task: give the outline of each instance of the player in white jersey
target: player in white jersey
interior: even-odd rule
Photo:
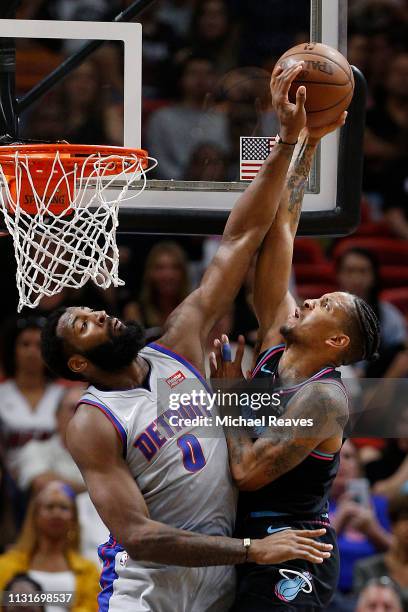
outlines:
[[[303,67],[300,63],[284,71],[277,67],[272,79],[273,104],[281,120],[281,141],[273,150],[257,177],[238,201],[228,220],[220,247],[197,289],[170,315],[159,343],[144,347],[142,330],[136,322],[123,323],[103,312],[77,307],[59,310],[51,315],[43,332],[43,356],[48,365],[62,376],[89,381],[90,385],[67,429],[68,447],[81,470],[96,508],[112,534],[110,541],[99,548],[103,564],[99,610],[118,612],[200,612],[228,610],[234,595],[234,565],[248,561],[259,564],[276,563],[296,557],[321,562],[330,555],[330,548],[313,539],[326,531],[281,531],[261,540],[243,540],[231,538],[235,515],[235,494],[229,473],[226,441],[220,431],[207,436],[185,419],[201,411],[199,405],[171,410],[163,387],[178,393],[205,390],[206,384],[200,372],[204,371],[204,349],[209,330],[230,306],[242,283],[252,258],[274,220],[295,143],[306,119],[304,108],[305,88],[299,88],[296,105],[288,101],[289,86]]]

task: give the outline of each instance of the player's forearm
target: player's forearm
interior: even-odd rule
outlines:
[[[386,220],[388,223],[392,231],[399,237],[404,239],[408,239],[408,223],[405,216],[401,210],[396,208],[388,211],[385,215]]]
[[[304,194],[313,158],[317,145],[317,141],[310,142],[307,133],[302,132],[296,147],[276,217],[263,242],[258,259],[256,268],[254,294],[254,307],[258,319],[260,331],[260,342],[276,320],[279,307],[287,295],[292,264],[294,238],[298,227]],[[273,283],[271,283],[271,273],[273,269],[278,270]]]
[[[286,183],[281,200],[276,221],[278,223],[288,223],[293,237],[296,235],[298,225],[305,191],[314,156],[318,145],[318,140],[310,138],[305,130],[299,138],[289,170]]]
[[[245,481],[256,463],[256,459],[254,451],[254,444],[247,432],[241,428],[234,428],[225,428],[226,437],[229,455],[229,461],[231,474],[235,483],[240,487],[241,483]]]
[[[381,495],[389,498],[398,493],[398,492],[404,484],[404,483],[408,481],[408,457],[406,457],[401,464],[395,473],[390,477],[384,480],[377,482],[374,486],[374,491],[377,495]]]
[[[219,536],[210,536],[177,529],[148,519],[143,527],[139,528],[133,536],[124,545],[131,558],[140,561],[147,561],[169,565],[193,567],[243,564],[246,560],[246,550],[242,540]]]
[[[392,535],[385,530],[376,520],[370,527],[367,531],[366,535],[374,546],[378,549],[377,550],[382,552],[388,550],[392,543]]]
[[[267,439],[259,438],[256,442],[252,444],[252,453],[244,448],[240,463],[236,461],[231,467],[231,471],[235,482],[239,489],[245,491],[255,491],[276,480],[297,465],[306,455],[304,447],[288,448],[285,447],[285,442],[280,442],[276,439]]]

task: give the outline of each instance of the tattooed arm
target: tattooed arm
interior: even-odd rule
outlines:
[[[348,402],[346,394],[339,384],[320,381],[305,385],[292,399],[281,417],[270,416],[271,422],[266,423],[266,429],[254,443],[250,428],[224,426],[229,452],[230,469],[234,480],[241,490],[256,490],[273,481],[299,464],[314,450],[319,449],[326,452],[334,452],[341,447],[344,429],[348,419]],[[222,342],[217,339],[214,343],[214,351],[210,356],[211,377],[213,381],[213,387],[223,391],[249,391],[240,385],[230,388],[232,381],[239,379],[245,339],[240,335],[238,348],[234,360],[223,360],[221,345],[229,342],[227,335],[222,335]],[[237,417],[241,414],[238,405],[220,407],[223,416]]]
[[[307,531],[288,530],[262,539],[252,539],[248,549],[241,539],[210,535],[180,529],[160,522],[151,517],[142,494],[123,457],[122,443],[110,421],[98,410],[89,406],[80,405],[67,427],[67,441],[69,450],[81,471],[91,498],[99,514],[113,536],[124,548],[132,559],[170,565],[191,567],[241,564],[249,561],[260,564],[271,564],[297,558],[319,563],[329,555],[327,546],[313,539],[324,534],[325,530]],[[180,504],[189,502],[180,498]]]
[[[343,113],[335,124],[326,127],[313,130],[304,129],[301,134],[290,166],[286,185],[275,220],[263,242],[258,259],[256,269],[254,293],[254,305],[259,324],[258,345],[261,352],[281,341],[279,330],[289,314],[294,312],[296,304],[289,291],[289,283],[292,265],[294,239],[296,234],[300,217],[303,199],[313,158],[319,142],[323,136],[343,125],[347,114]]]
[[[229,450],[231,473],[240,490],[256,490],[275,480],[301,463],[308,455],[325,441],[330,440],[340,448],[344,428],[347,422],[348,415],[347,400],[344,393],[337,384],[315,382],[307,385],[296,394],[282,417],[276,419],[254,443],[243,429],[235,433],[232,428],[226,432]]]

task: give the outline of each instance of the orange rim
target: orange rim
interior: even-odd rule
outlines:
[[[113,173],[118,169],[126,172],[126,168],[123,170],[123,159],[128,157],[130,162],[134,161],[135,156],[140,161],[143,169],[146,169],[148,165],[148,155],[147,151],[143,149],[114,146],[96,145],[64,144],[55,143],[51,144],[39,144],[0,146],[0,165],[14,166],[16,162],[16,153],[20,152],[28,158],[28,162],[30,166],[34,166],[38,169],[46,169],[52,166],[57,152],[63,154],[60,158],[61,166],[70,168],[76,165],[83,166],[86,162],[90,155],[97,155],[102,158],[114,157],[107,161],[113,164],[112,170],[108,169],[108,173]],[[7,173],[9,175],[9,167]]]

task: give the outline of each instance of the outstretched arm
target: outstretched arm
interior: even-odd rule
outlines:
[[[306,531],[287,530],[259,540],[252,540],[248,550],[242,540],[220,536],[211,536],[175,528],[150,518],[146,503],[122,455],[121,444],[112,425],[98,409],[87,406],[79,406],[67,429],[67,441],[69,450],[81,471],[91,498],[100,516],[112,534],[134,560],[181,566],[205,566],[242,564],[248,561],[260,564],[270,564],[296,558],[301,558],[319,564],[329,555],[330,547],[312,539],[323,535],[326,530]]]
[[[208,333],[215,323],[231,305],[244,279],[253,256],[264,238],[275,216],[284,186],[289,165],[295,146],[288,144],[277,144],[274,148],[255,179],[239,199],[228,219],[219,249],[203,277],[200,287],[183,302],[170,317],[166,325],[166,331],[161,340],[164,344],[180,352],[197,366],[202,368],[203,349]],[[288,143],[295,143],[306,119],[304,107],[305,87],[298,88],[296,105],[288,102],[288,93],[290,85],[302,68],[301,63],[283,71],[278,66],[274,71],[271,82],[273,104],[281,123],[281,138]]]
[[[301,463],[309,454],[323,443],[329,440],[337,445],[333,452],[340,448],[344,428],[347,422],[347,400],[344,393],[338,385],[318,382],[305,386],[289,404],[282,419],[275,419],[262,435],[254,443],[247,435],[238,440],[235,431],[226,434],[229,449],[231,473],[238,487],[242,490],[256,490],[275,480]]]
[[[254,305],[259,325],[258,345],[261,352],[282,341],[279,330],[289,314],[294,312],[296,304],[288,289],[292,265],[294,239],[298,228],[304,194],[313,158],[319,142],[322,137],[344,124],[347,113],[343,113],[335,123],[327,127],[311,130],[305,128],[301,134],[290,167],[285,187],[275,220],[266,236],[261,248],[256,267],[254,295]]]

